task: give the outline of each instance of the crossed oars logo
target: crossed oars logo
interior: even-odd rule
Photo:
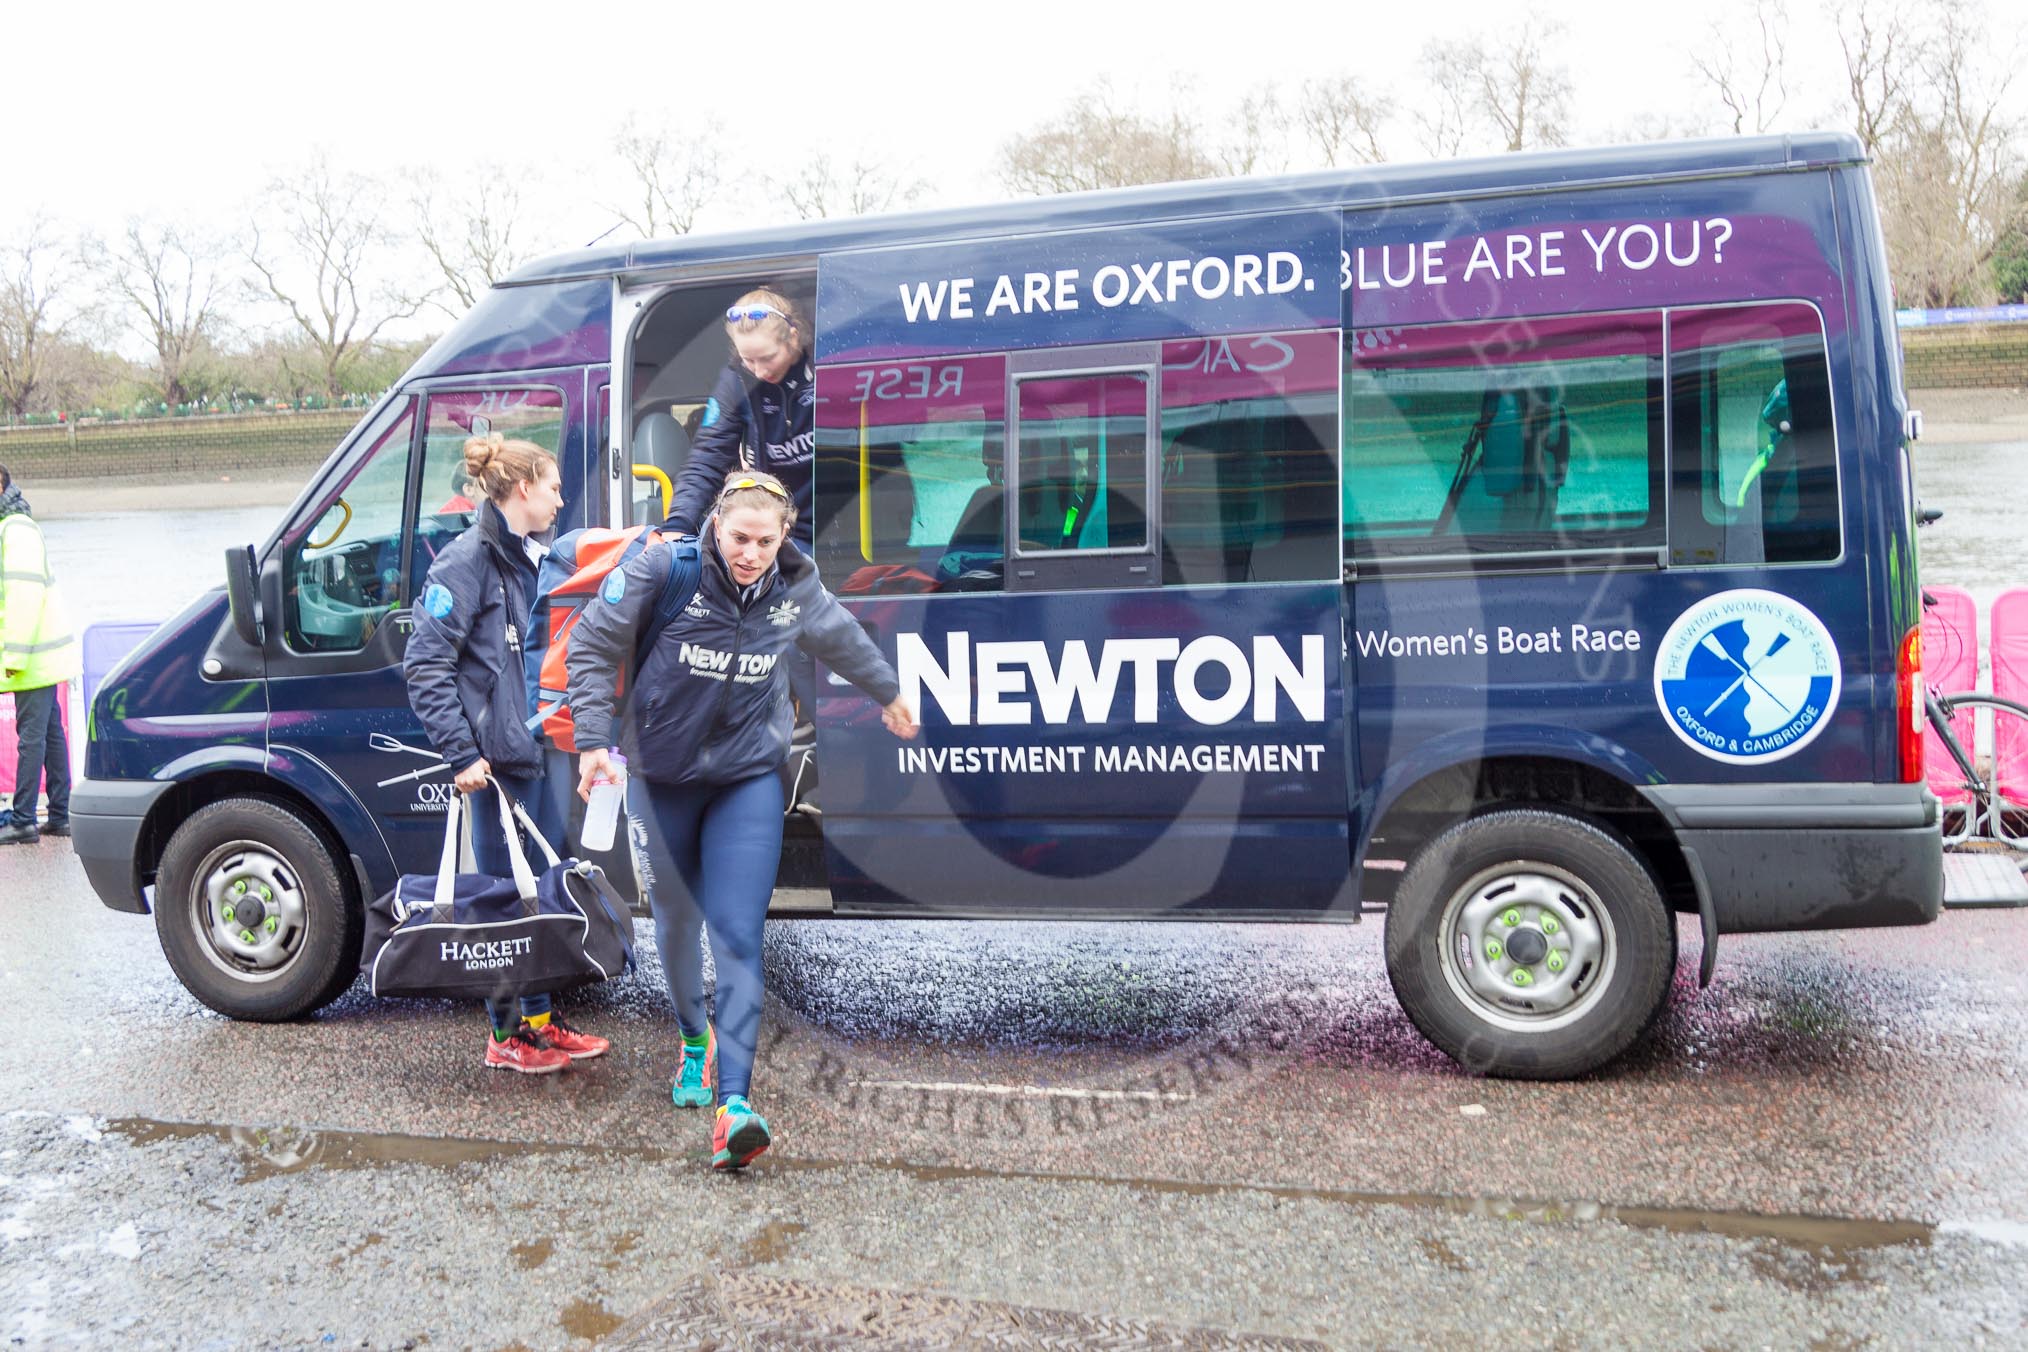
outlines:
[[[1793,717],[1795,712],[1752,673],[1790,642],[1790,634],[1782,631],[1770,645],[1767,651],[1750,666],[1743,663],[1733,654],[1726,650],[1713,633],[1706,633],[1701,644],[1738,670],[1739,674],[1723,692],[1707,706],[1703,716],[1707,718],[1744,683],[1749,681],[1787,716]]]

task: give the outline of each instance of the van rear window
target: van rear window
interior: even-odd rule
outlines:
[[[1678,565],[1811,562],[1835,559],[1840,552],[1837,474],[1828,375],[1820,318],[1812,306],[1790,302],[1670,311],[1672,482],[1671,563]]]

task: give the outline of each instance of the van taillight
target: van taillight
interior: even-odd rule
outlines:
[[[1909,630],[1900,644],[1896,676],[1896,710],[1901,781],[1913,783],[1924,779],[1924,759],[1927,707],[1921,669],[1921,631],[1919,626]]]

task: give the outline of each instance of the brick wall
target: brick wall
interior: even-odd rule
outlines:
[[[0,462],[24,480],[92,479],[160,476],[189,477],[221,473],[304,470],[319,465],[363,414],[353,409],[327,412],[194,417],[68,426],[0,429]]]
[[[2028,324],[1992,324],[1905,328],[1900,331],[1904,353],[1905,383],[1909,389],[2028,387]]]

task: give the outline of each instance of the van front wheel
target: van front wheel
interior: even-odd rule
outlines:
[[[1575,817],[1534,809],[1505,809],[1458,823],[1431,841],[1412,861],[1389,908],[1384,936],[1389,976],[1403,1010],[1432,1043],[1474,1073],[1516,1078],[1563,1079],[1586,1073],[1616,1058],[1646,1032],[1664,1005],[1675,962],[1675,927],[1651,873],[1619,838]]]
[[[205,1005],[232,1018],[256,1021],[281,1021],[307,1014],[337,998],[355,977],[364,916],[347,895],[331,853],[318,833],[292,810],[265,798],[232,798],[206,806],[190,816],[171,836],[160,861],[153,904],[159,939],[176,977]]]

